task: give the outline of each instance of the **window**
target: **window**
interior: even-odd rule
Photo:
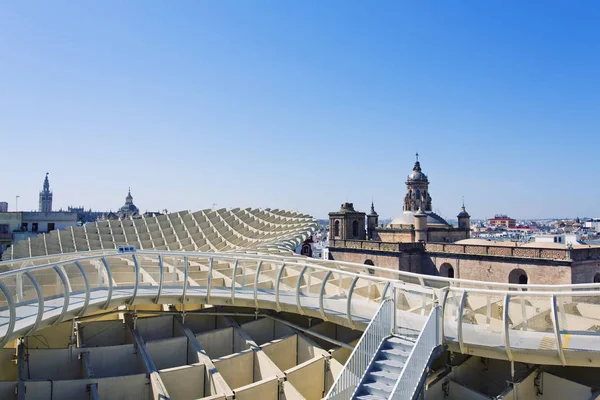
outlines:
[[[308,257],[312,257],[312,252],[311,247],[309,244],[305,244],[302,246],[301,253],[301,254]]]
[[[38,223],[32,223],[32,232],[38,232]]]
[[[55,223],[48,223],[48,232],[49,232],[55,229]]]
[[[339,220],[336,220],[334,224],[334,236],[336,237],[340,236],[340,224]]]
[[[353,223],[352,227],[353,237],[355,237],[355,238],[359,236],[359,225],[358,221],[354,220]]]
[[[451,264],[447,263],[443,263],[440,267],[440,276],[451,278],[454,278],[454,270]]]
[[[21,227],[21,231],[28,231],[28,223],[22,223]]]
[[[524,270],[520,269],[515,269],[510,272],[509,277],[509,283],[513,284],[526,285],[528,284],[528,277]]]

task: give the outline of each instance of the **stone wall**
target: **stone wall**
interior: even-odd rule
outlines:
[[[394,229],[378,228],[374,233],[373,240],[385,242],[415,242],[415,231],[411,229]],[[454,242],[468,238],[468,232],[465,230],[436,228],[429,228],[427,232],[427,242]]]
[[[572,260],[572,256],[582,250],[556,249],[533,248],[514,246],[476,245],[433,243],[426,243],[426,249],[428,252],[462,254],[472,254],[494,256],[524,258],[554,260],[564,260],[568,261]],[[584,259],[588,256],[587,249],[582,249],[587,252],[578,255]],[[600,251],[597,256],[600,260]]]
[[[522,269],[527,274],[529,284],[555,284],[592,283],[596,274],[600,274],[600,248],[570,249],[551,249],[487,245],[466,245],[450,243],[392,243],[369,241],[345,241],[335,240],[330,242],[331,259],[364,264],[366,260],[371,260],[377,266],[399,270],[434,275],[439,275],[442,264],[447,263],[454,269],[454,278],[505,283],[509,283],[509,274],[516,269]]]
[[[334,260],[364,264],[368,260],[372,261],[374,265],[379,267],[410,272],[421,273],[422,253],[418,251],[408,252],[377,251],[371,250],[362,250],[335,248],[330,248],[329,253],[330,259]],[[393,278],[397,277],[396,275],[376,272],[376,275],[388,278]],[[369,267],[365,264],[365,268]]]
[[[427,242],[454,242],[460,240],[467,239],[469,236],[467,230],[451,229],[443,229],[429,228],[427,234]]]
[[[590,261],[582,261],[573,263],[572,268],[572,283],[576,284],[587,283],[593,283],[595,275],[600,273],[600,261],[596,260]]]
[[[454,270],[454,277],[462,279],[505,283],[509,283],[509,276],[510,272],[516,269],[522,269],[527,274],[529,283],[536,284],[572,284],[571,269],[570,263],[563,263],[552,265],[548,263],[539,263],[534,260],[502,258],[498,257],[459,256],[432,254],[427,254],[424,260],[422,270],[434,270],[439,274],[440,267],[445,263],[450,264]]]
[[[410,230],[401,230],[403,231],[395,230],[385,230],[379,229],[374,232],[373,240],[383,242],[414,242],[415,238],[414,237],[414,231]]]

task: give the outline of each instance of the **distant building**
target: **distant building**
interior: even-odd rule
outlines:
[[[6,202],[0,202],[0,212],[8,212],[8,203]]]
[[[139,215],[139,209],[135,206],[133,202],[133,198],[131,194],[130,187],[129,189],[127,197],[126,195],[126,200],[125,204],[121,207],[117,213],[118,217],[122,219],[129,218],[131,218]]]
[[[97,211],[92,211],[91,209],[85,210],[83,206],[77,207],[68,206],[68,211],[77,213],[77,218],[79,223],[84,224],[90,222],[94,222],[102,218],[102,217],[105,212]]]
[[[343,203],[339,211],[329,213],[330,223],[330,230],[329,237],[333,239],[348,240],[346,239],[359,240],[366,240],[365,221],[365,213],[356,211],[354,208],[353,203]]]
[[[50,190],[48,177],[48,173],[46,173],[42,191],[40,191],[39,196],[39,212],[52,212],[52,204],[53,194]]]
[[[549,234],[545,235],[537,235],[533,236],[533,238],[535,243],[555,243],[567,245],[576,245],[576,244],[580,245],[585,244],[580,238],[580,235],[576,234]]]
[[[125,204],[116,212],[111,212],[103,214],[101,219],[106,220],[113,220],[124,219],[141,218],[138,207],[133,203],[133,198],[131,194],[130,187],[126,199]],[[155,213],[146,213],[148,216],[155,215]]]
[[[67,229],[72,226],[77,226],[78,222],[77,217],[77,213],[71,212],[38,212],[35,211],[31,212],[0,212],[0,254],[9,246],[20,241],[36,236],[41,233],[49,233],[55,230]]]
[[[594,218],[587,221],[584,223],[585,227],[593,230],[597,232],[600,232],[600,218]]]
[[[20,212],[21,216],[21,228],[19,232],[15,232],[13,236],[14,241],[16,242],[18,237],[17,233],[27,233],[34,234],[29,236],[35,236],[39,233],[48,233],[55,230],[59,230],[78,225],[77,224],[77,213],[71,212],[58,211],[54,212]]]
[[[492,226],[498,226],[505,227],[511,229],[516,227],[516,220],[505,215],[495,215],[495,217],[493,218],[488,219],[488,224]]]
[[[369,215],[355,210],[352,203],[344,203],[339,211],[330,213],[330,240],[369,240],[381,242],[401,242],[405,243],[424,242],[451,242],[470,238],[470,216],[466,211],[464,204],[458,216],[458,227],[451,226],[443,217],[432,211],[432,199],[430,194],[428,177],[422,171],[417,153],[417,157],[412,173],[408,175],[406,182],[406,194],[404,198],[403,213],[395,218],[386,227],[378,226],[379,218],[372,202]],[[365,229],[365,216],[366,218],[366,232]]]

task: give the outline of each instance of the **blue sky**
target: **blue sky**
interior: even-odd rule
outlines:
[[[509,1],[256,1],[194,1],[0,2],[0,141],[3,151],[3,175],[0,196],[13,210],[15,195],[20,195],[19,209],[35,209],[45,172],[49,172],[56,208],[75,204],[102,210],[121,207],[129,185],[137,205],[143,210],[246,206],[297,209],[321,218],[347,200],[366,212],[373,197],[381,217],[393,217],[401,212],[406,178],[419,151],[424,172],[430,176],[433,207],[450,219],[458,213],[463,195],[470,215],[480,218],[503,212],[516,217],[599,216],[600,38],[600,6],[597,2]]]

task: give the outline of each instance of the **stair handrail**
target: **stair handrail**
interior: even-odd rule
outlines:
[[[400,374],[396,382],[388,400],[413,400],[418,394],[418,388],[421,386],[422,380],[428,366],[433,353],[438,347],[442,345],[443,340],[441,336],[442,319],[441,307],[436,304],[432,309],[412,349]]]
[[[386,298],[380,304],[377,311],[350,355],[339,375],[327,394],[325,398],[329,400],[338,399],[346,399],[351,398],[356,389],[359,385],[364,374],[368,368],[373,358],[377,353],[380,346],[384,339],[390,336],[393,332],[393,316],[395,309],[395,303],[393,298]]]

